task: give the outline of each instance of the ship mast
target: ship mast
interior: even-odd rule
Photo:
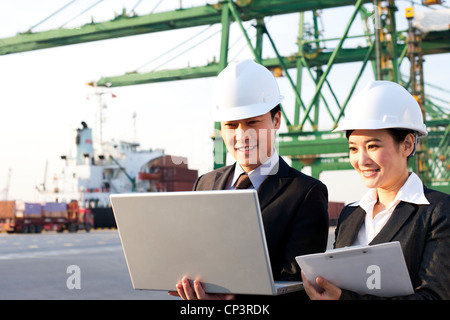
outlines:
[[[94,150],[99,154],[103,154],[103,121],[104,123],[103,114],[103,109],[106,109],[106,105],[103,101],[103,95],[108,95],[113,98],[117,97],[112,93],[104,88],[96,86],[95,82],[90,82],[85,84],[94,88],[94,92],[88,95],[90,96],[94,96],[97,104],[96,123],[94,127],[95,132],[94,135]]]

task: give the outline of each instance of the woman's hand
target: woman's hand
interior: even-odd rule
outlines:
[[[326,280],[321,277],[316,277],[316,282],[319,287],[323,289],[320,293],[306,277],[302,271],[301,273],[303,281],[303,286],[306,292],[311,300],[339,300],[340,296],[341,296],[342,290]]]
[[[199,280],[193,280],[194,290],[191,286],[188,278],[184,277],[176,285],[177,291],[169,291],[168,294],[174,296],[178,296],[185,300],[231,300],[235,299],[235,294],[209,294],[205,292]]]

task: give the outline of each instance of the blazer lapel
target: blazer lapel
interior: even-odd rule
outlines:
[[[235,165],[230,165],[222,168],[224,169],[222,170],[218,170],[214,179],[213,190],[225,190],[227,186],[228,179],[230,175],[230,174],[234,172]]]
[[[349,246],[353,244],[364,222],[366,214],[365,210],[358,206],[355,209],[341,224],[339,227],[338,234],[336,241],[335,247],[338,248]]]
[[[391,241],[395,235],[415,210],[415,206],[413,204],[401,201],[394,210],[391,216],[384,227],[380,231],[374,238],[370,243],[370,245],[382,243]]]
[[[289,167],[285,161],[279,156],[278,168],[276,165],[273,170],[261,184],[257,190],[260,204],[261,211],[267,206],[282,188],[285,183],[289,180]]]

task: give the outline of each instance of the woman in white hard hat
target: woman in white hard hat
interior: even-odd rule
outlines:
[[[236,163],[213,171],[201,176],[195,184],[194,190],[219,190],[240,188],[240,176],[249,182],[244,188],[252,188],[257,190],[274,280],[301,280],[300,270],[294,256],[301,254],[321,252],[325,251],[328,237],[327,188],[323,183],[292,168],[277,154],[274,143],[275,135],[280,126],[281,116],[279,104],[282,99],[276,80],[268,69],[250,60],[245,60],[238,63],[231,63],[217,76],[214,93],[214,120],[221,122],[221,134],[228,151],[235,158]],[[177,295],[185,299],[224,299],[235,298],[235,295],[210,295],[204,291],[199,281],[194,280],[192,287],[188,279],[184,278],[177,285],[177,292],[168,292],[172,295]],[[307,298],[303,291],[297,291],[295,298]],[[291,294],[284,294],[282,298],[294,298]],[[239,261],[227,261],[223,263],[239,263]]]
[[[418,139],[427,135],[420,107],[414,98],[400,85],[387,81],[376,81],[371,83],[354,97],[348,105],[344,121],[335,131],[345,132],[349,142],[349,155],[351,164],[360,175],[365,186],[371,189],[359,201],[346,206],[341,212],[336,230],[335,248],[357,245],[371,245],[394,241],[400,242],[415,294],[391,299],[450,299],[450,218],[449,214],[450,195],[426,188],[416,174],[408,171],[407,159],[414,154]],[[382,299],[374,295],[360,295],[354,292],[338,288],[324,278],[316,277],[316,282],[324,291],[318,292],[302,273],[305,289],[310,298],[322,300],[335,299]]]

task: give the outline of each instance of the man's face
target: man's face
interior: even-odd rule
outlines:
[[[281,119],[281,112],[277,112],[272,120],[270,112],[263,115],[242,120],[228,121],[221,122],[221,134],[227,149],[241,166],[246,173],[251,171],[269,159],[272,154],[274,143],[276,130],[279,130]]]

